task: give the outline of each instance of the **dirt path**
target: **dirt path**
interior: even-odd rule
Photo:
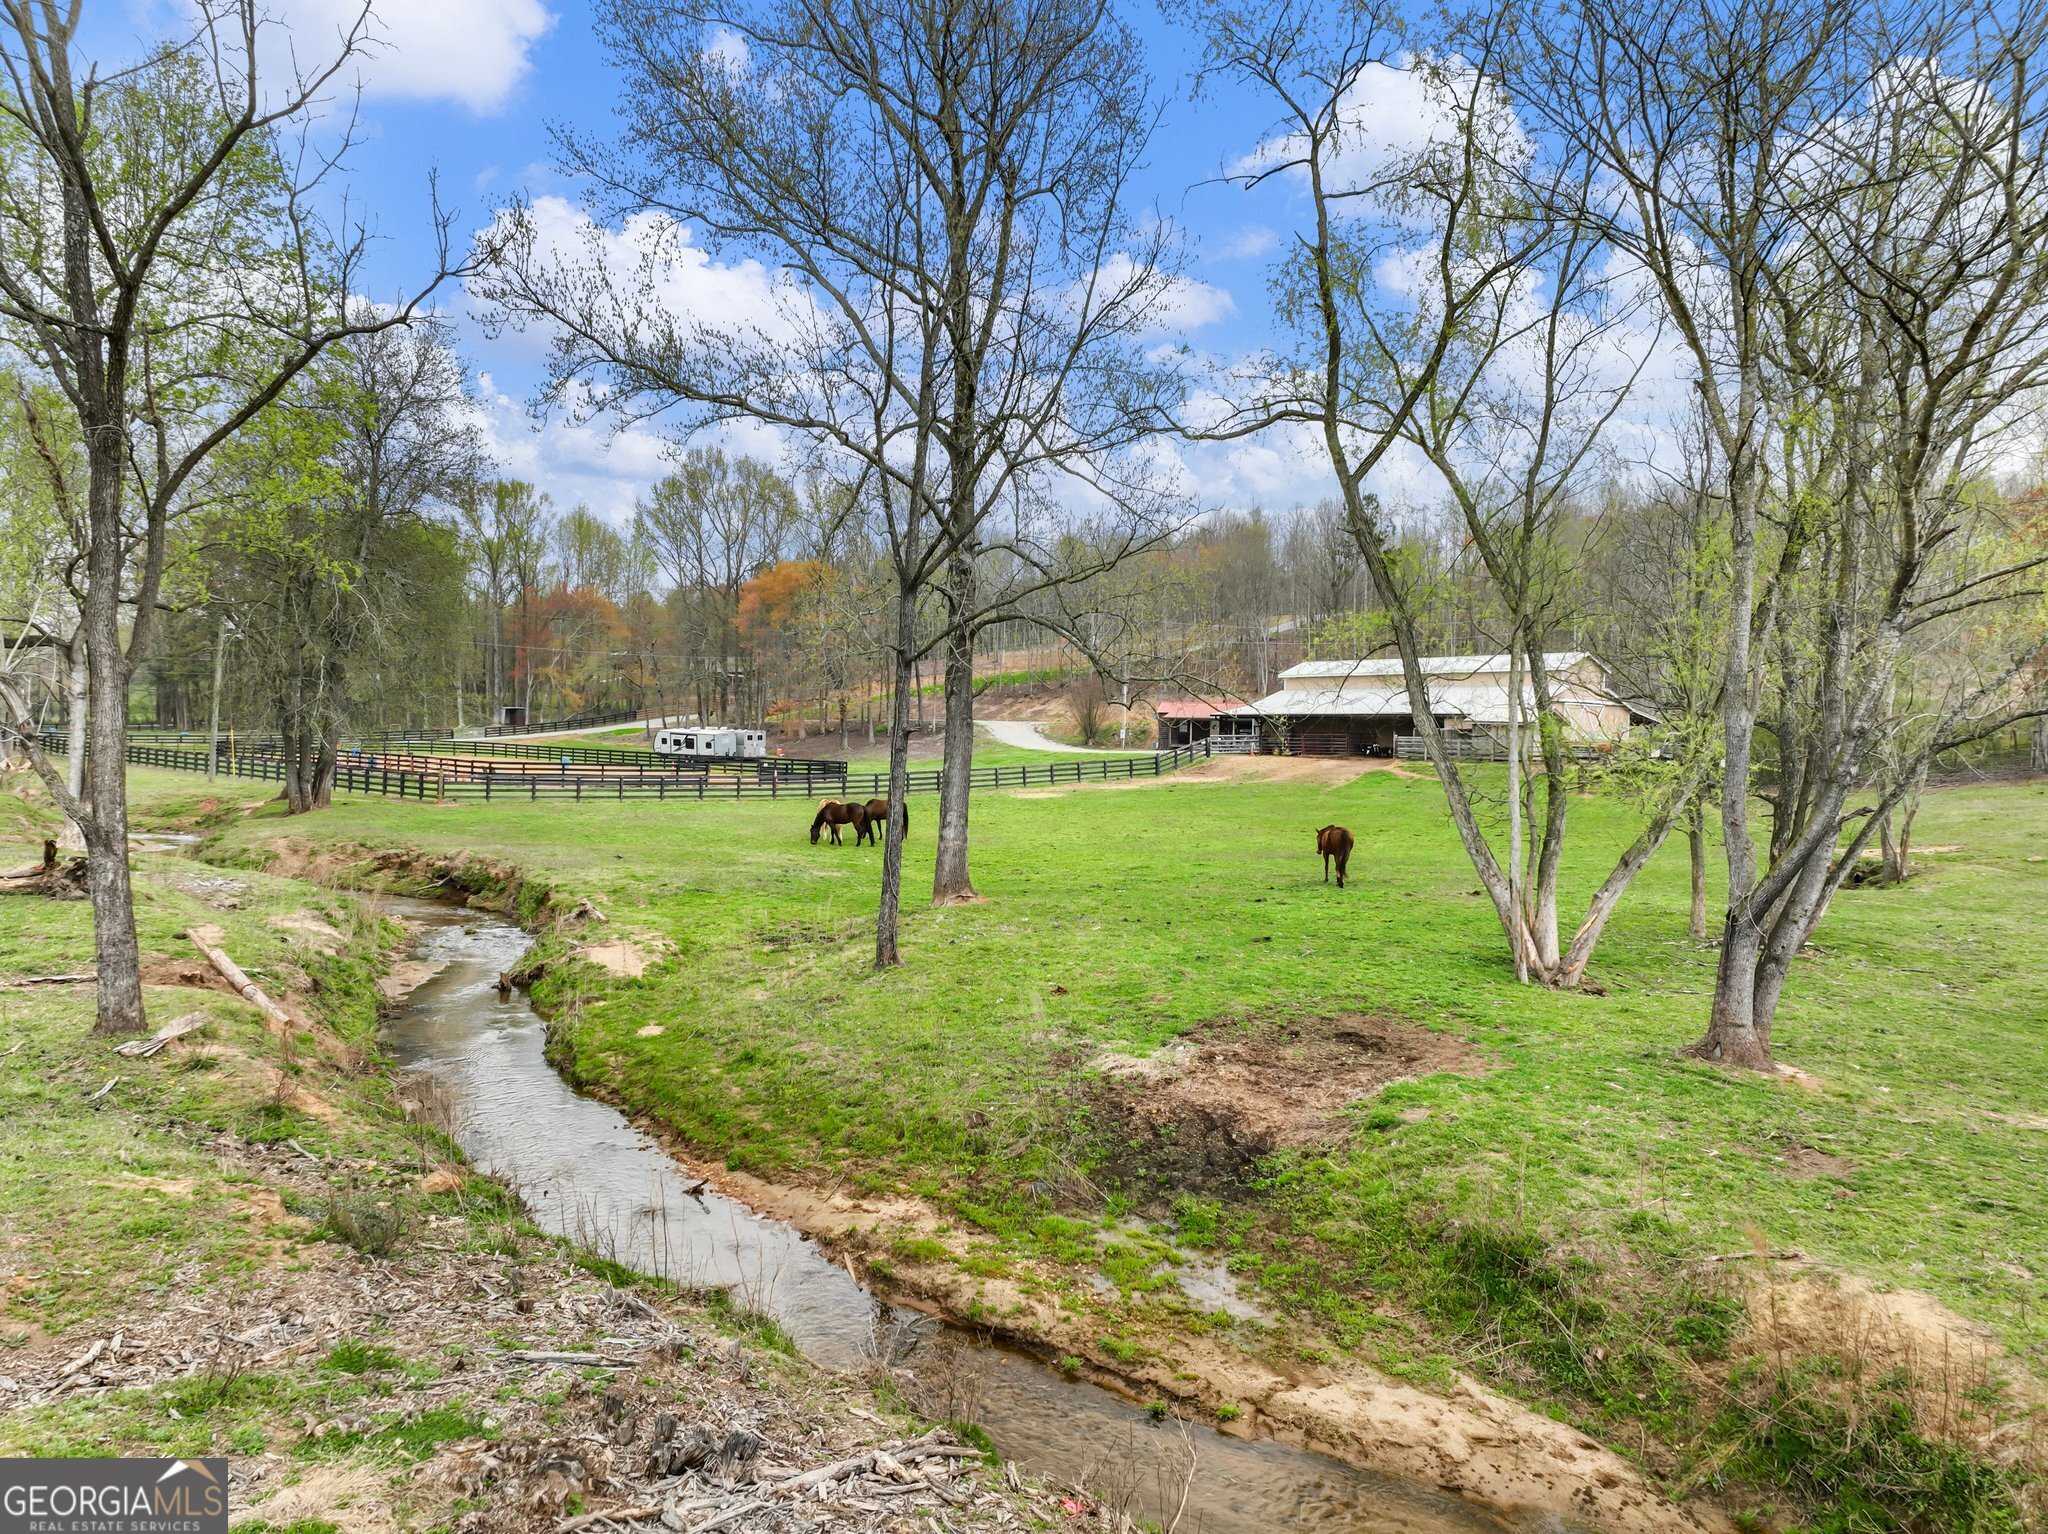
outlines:
[[[1062,753],[1128,756],[1145,753],[1149,748],[1142,743],[1123,748],[1085,748],[1057,741],[1043,733],[1043,722],[1024,720],[998,720],[976,719],[977,728],[987,731],[998,743],[1019,748]]]

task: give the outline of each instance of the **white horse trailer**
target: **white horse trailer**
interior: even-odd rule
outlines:
[[[767,756],[766,731],[721,727],[684,727],[657,731],[653,746],[655,753],[673,756],[702,758],[761,759]]]

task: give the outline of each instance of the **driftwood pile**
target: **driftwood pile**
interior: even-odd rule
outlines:
[[[87,897],[87,859],[83,855],[61,860],[55,840],[46,839],[43,844],[43,857],[41,862],[0,873],[0,894],[20,894],[67,900],[82,899]]]
[[[762,1531],[890,1529],[911,1518],[916,1529],[999,1527],[1011,1521],[1011,1500],[974,1473],[979,1451],[952,1441],[942,1428],[805,1468],[808,1450],[781,1448],[744,1425],[683,1424],[669,1411],[642,1412],[620,1391],[606,1391],[600,1401],[594,1431],[576,1437],[513,1444],[489,1443],[459,1446],[436,1462],[434,1477],[467,1497],[481,1497],[510,1481],[524,1487],[519,1504],[555,1534],[636,1530],[644,1534],[701,1534],[727,1528]],[[561,1517],[572,1498],[592,1511]],[[477,1526],[503,1526],[504,1518],[473,1518]]]

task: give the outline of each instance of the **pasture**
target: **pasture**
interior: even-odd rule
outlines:
[[[644,1113],[698,1153],[785,1184],[915,1192],[968,1232],[979,1272],[1064,1271],[1075,1303],[1124,1326],[1197,1250],[1224,1262],[1241,1290],[1294,1328],[1292,1347],[1345,1351],[1416,1380],[1474,1367],[1607,1428],[1633,1417],[1655,1436],[1692,1409],[1687,1393],[1606,1358],[1633,1337],[1714,1324],[1719,1301],[1691,1281],[1698,1257],[1780,1248],[1881,1285],[1924,1291],[1987,1328],[2038,1371],[2047,1357],[2048,1202],[2039,1195],[2048,1147],[2047,864],[2048,784],[1934,791],[1920,817],[1921,873],[1905,888],[1846,891],[1792,981],[1775,1047],[1809,1082],[1759,1080],[1681,1058],[1703,1025],[1714,951],[1686,938],[1683,844],[1666,847],[1622,909],[1593,966],[1602,995],[1518,987],[1431,780],[1390,771],[1223,760],[1153,784],[976,794],[973,872],[985,905],[924,909],[935,799],[913,800],[902,970],[868,971],[879,857],[872,847],[810,845],[807,805],[445,806],[362,800],[301,820],[203,805],[190,776],[135,771],[137,801],[163,818],[207,826],[214,860],[260,861],[277,840],[343,849],[461,850],[518,866],[572,900],[586,895],[662,961],[631,982],[563,964],[535,992],[561,1018],[560,1049],[579,1077]],[[1211,1046],[1266,1041],[1312,1091],[1331,1029],[1397,1034],[1404,1023],[1443,1037],[1465,1068],[1397,1083],[1343,1111],[1338,1133],[1240,1165],[1167,1143],[1190,1126],[1123,1115],[1103,1073],[1122,1057],[1153,1057],[1190,1032]],[[1632,825],[1616,804],[1578,799],[1569,887],[1581,899]],[[1626,1291],[1558,1319],[1544,1273],[1631,1274]],[[1347,890],[1323,884],[1314,831],[1337,822],[1356,835]],[[1566,1357],[1541,1341],[1560,1325],[1577,1336]]]

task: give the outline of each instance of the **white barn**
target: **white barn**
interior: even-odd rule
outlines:
[[[1219,734],[1256,734],[1261,750],[1298,754],[1395,755],[1396,737],[1415,734],[1414,717],[1399,658],[1306,661],[1280,673],[1281,690],[1218,716]],[[1439,726],[1449,731],[1503,734],[1508,718],[1510,667],[1506,654],[1423,657],[1421,663],[1432,714]],[[1650,720],[1646,711],[1620,697],[1607,666],[1589,652],[1557,652],[1544,654],[1554,709],[1574,739],[1586,745],[1621,739],[1633,725]],[[1521,685],[1523,718],[1534,713],[1533,693],[1525,674]]]

